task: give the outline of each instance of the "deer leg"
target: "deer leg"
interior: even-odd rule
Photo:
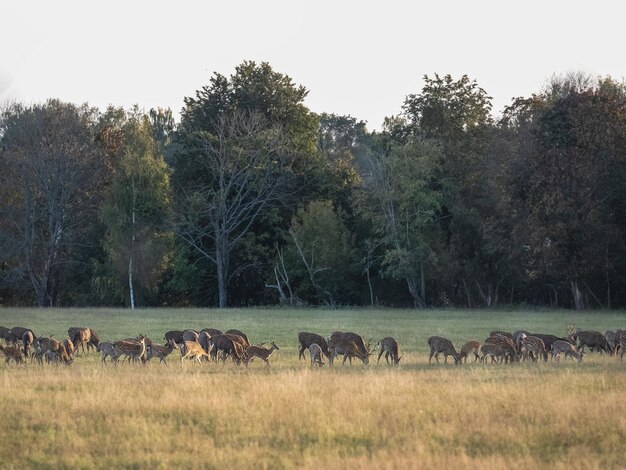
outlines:
[[[384,351],[381,348],[381,351],[379,353],[377,363],[378,364],[382,355]]]

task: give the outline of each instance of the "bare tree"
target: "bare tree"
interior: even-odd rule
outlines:
[[[2,146],[0,153],[1,164],[3,169],[0,183],[4,193],[10,197],[12,203],[2,207],[0,217],[9,222],[2,238],[2,257],[11,258],[19,263],[13,268],[30,280],[39,306],[54,306],[58,299],[61,266],[68,261],[68,246],[75,242],[79,227],[86,224],[89,214],[95,214],[94,199],[98,192],[93,181],[102,179],[99,169],[102,162],[91,132],[95,111],[85,106],[79,107],[50,99],[46,104],[27,107],[15,104],[2,114],[1,126]]]
[[[229,115],[221,115],[214,124],[215,134],[200,133],[194,136],[199,162],[206,173],[206,179],[192,187],[181,188],[176,213],[178,234],[187,244],[216,266],[220,309],[227,306],[227,286],[229,281],[231,255],[263,211],[283,198],[291,177],[290,166],[291,159],[285,149],[283,131],[278,127],[270,125],[264,117],[255,113],[237,112]]]

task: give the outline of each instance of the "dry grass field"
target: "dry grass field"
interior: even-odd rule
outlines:
[[[144,333],[160,343],[165,330],[209,327],[242,329],[254,343],[275,340],[281,349],[271,357],[271,369],[254,360],[247,369],[233,365],[183,364],[172,354],[169,367],[156,364],[101,367],[97,354],[79,355],[71,366],[0,365],[0,467],[5,468],[229,468],[427,468],[504,467],[584,469],[626,467],[626,364],[613,357],[588,354],[580,365],[573,362],[502,365],[428,365],[426,338],[434,334],[450,337],[458,349],[465,340],[484,339],[492,329],[522,329],[563,335],[568,324],[590,329],[626,328],[624,312],[433,311],[389,310],[138,310],[58,310],[0,309],[0,326],[29,326],[37,333],[63,338],[68,326],[91,326],[107,341]],[[337,329],[356,331],[369,339],[392,335],[400,341],[403,358],[399,369],[374,364],[313,370],[297,358],[297,331],[311,331],[326,335]]]

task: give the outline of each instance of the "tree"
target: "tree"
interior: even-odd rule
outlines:
[[[285,138],[281,128],[271,124],[259,113],[235,112],[229,115],[223,114],[211,126],[215,133],[199,132],[195,133],[198,159],[203,168],[204,180],[199,182],[193,181],[179,187],[179,199],[176,206],[177,232],[182,239],[202,256],[214,264],[216,269],[220,308],[226,307],[228,302],[227,287],[231,274],[231,257],[262,213],[285,197],[291,177],[290,167],[292,159],[285,147]]]
[[[96,210],[95,206],[102,182],[106,180],[104,162],[93,135],[96,111],[84,105],[80,107],[51,99],[46,104],[29,106],[13,105],[2,114],[2,144],[0,156],[3,170],[0,184],[5,192],[11,195],[11,205],[3,206],[1,215],[5,222],[10,221],[3,236],[3,255],[20,262],[11,269],[29,280],[39,306],[46,307],[58,305],[62,268],[73,259],[72,247],[80,238],[81,232],[92,223]]]
[[[113,285],[118,293],[126,292],[131,310],[136,306],[136,283],[145,288],[149,286],[151,278],[157,276],[163,265],[162,261],[166,248],[168,236],[165,230],[165,225],[171,200],[169,181],[169,171],[158,148],[154,135],[154,130],[149,119],[135,108],[130,113],[125,113],[118,126],[123,136],[115,157],[113,179],[100,213],[102,221],[106,229],[105,247],[115,273]],[[127,289],[122,288],[126,283]],[[125,282],[119,282],[125,278]]]
[[[535,146],[530,158],[532,177],[529,193],[529,224],[531,259],[531,275],[536,278],[542,276],[568,286],[575,308],[580,309],[588,305],[584,289],[600,305],[611,305],[610,275],[617,258],[623,254],[623,232],[620,228],[621,221],[615,217],[622,206],[626,188],[622,180],[614,175],[623,176],[626,162],[625,146],[626,142],[626,88],[610,79],[602,79],[595,82],[584,80],[579,76],[557,79],[543,96],[544,105],[536,108],[533,118]],[[605,284],[606,295],[604,303],[592,288],[594,281]]]
[[[383,264],[384,274],[392,278],[405,281],[415,307],[423,308],[427,305],[426,290],[427,269],[435,264],[438,239],[435,217],[440,209],[441,195],[434,182],[441,156],[441,148],[432,140],[415,137],[410,142],[396,147],[392,145],[389,155],[381,154],[373,155],[371,161],[371,175],[364,180],[364,187],[371,209],[372,220],[379,234],[386,243],[386,248]]]

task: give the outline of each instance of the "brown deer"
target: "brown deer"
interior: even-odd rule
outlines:
[[[624,335],[619,335],[617,339],[619,341],[618,346],[620,353],[620,360],[624,361],[623,360],[623,357],[625,352],[626,346],[626,334],[622,334]]]
[[[299,352],[299,360],[304,358],[306,349],[310,349],[310,345],[316,344],[319,346],[322,352],[326,357],[330,357],[330,352],[328,348],[328,344],[326,340],[321,335],[313,333],[305,332],[298,332]]]
[[[428,340],[428,344],[430,348],[429,363],[430,365],[433,355],[434,355],[437,363],[439,363],[438,356],[441,353],[443,353],[445,358],[445,363],[447,363],[447,358],[450,354],[454,359],[457,365],[461,363],[459,354],[454,347],[450,340],[446,338],[438,336],[431,336]]]
[[[366,345],[364,340],[362,336],[352,332],[344,332],[336,331],[331,334],[330,340],[335,341],[344,340],[348,342],[354,342],[362,356],[368,356],[372,354],[370,351],[371,347],[371,342],[373,338],[370,339]],[[349,358],[350,364],[352,364],[352,357],[358,357],[351,355],[347,358]],[[330,350],[330,342],[328,342],[329,348]],[[369,364],[369,358],[368,361]]]
[[[70,357],[74,354],[75,350],[72,341],[69,339],[64,339],[63,342],[63,344],[67,352]]]
[[[316,343],[312,343],[308,349],[310,354],[311,364],[313,368],[316,363],[320,368],[324,365],[322,348]]]
[[[484,341],[485,344],[492,344],[497,345],[501,347],[504,353],[505,362],[509,362],[518,361],[519,357],[516,346],[512,339],[507,336],[499,335],[495,335],[491,336]]]
[[[7,327],[0,326],[0,339],[4,340],[7,345],[9,342],[10,328],[5,328]]]
[[[272,340],[270,349],[266,348],[257,346],[249,346],[246,350],[246,356],[244,360],[244,365],[248,368],[248,363],[256,357],[260,358],[265,362],[267,367],[270,367],[269,358],[275,350],[279,350],[279,347]]]
[[[58,354],[59,358],[66,365],[70,365],[73,361],[70,357],[63,343],[52,338],[36,338],[34,344],[36,352],[35,357],[39,364],[43,365],[43,361],[44,357],[48,351]]]
[[[73,344],[75,351],[78,351],[78,348],[81,347],[83,353],[85,353],[85,346],[87,346],[87,353],[89,350],[89,343],[91,340],[91,329],[86,327],[72,327],[68,329],[68,335]]]
[[[362,360],[364,365],[369,365],[369,354],[364,354],[354,341],[343,338],[333,340],[332,336],[328,343],[330,354],[329,361],[329,365],[332,366],[335,358],[339,355],[343,355],[342,367],[348,358],[356,357]]]
[[[145,358],[146,350],[146,336],[140,335],[138,340],[122,340],[114,343],[114,348],[116,357],[115,362],[117,363],[120,357],[124,356],[128,357],[129,361],[134,360],[132,361],[142,360]]]
[[[160,360],[159,363],[163,363],[167,365],[166,359],[173,351],[176,347],[176,344],[171,338],[166,345],[162,346],[154,343],[149,346],[147,346],[146,351],[147,351],[146,360],[149,361],[153,358],[157,358]]]
[[[556,357],[558,363],[560,360],[560,353],[564,353],[565,358],[571,355],[572,359],[576,359],[579,363],[582,361],[584,353],[580,352],[576,350],[575,346],[568,342],[561,340],[556,340],[552,345],[552,355]]]
[[[209,355],[201,346],[198,342],[192,341],[184,341],[179,345],[181,354],[181,366],[186,358],[191,360],[195,359],[199,364],[203,363],[201,361],[202,357],[209,359]]]
[[[504,336],[512,340],[514,340],[513,334],[512,334],[509,332],[498,330],[494,330],[490,332],[489,336]]]
[[[220,330],[212,328],[204,328],[198,333],[200,334],[204,332],[208,333],[209,336],[213,336],[221,334],[223,334],[224,333]]]
[[[191,341],[198,342],[199,337],[199,333],[194,330],[188,329],[183,331],[183,341]]]
[[[5,358],[5,364],[8,365],[12,360],[17,364],[23,363],[23,351],[17,346],[4,346],[0,345],[0,351],[4,352]]]
[[[22,340],[24,356],[28,357],[30,349],[34,342],[34,337],[33,332],[29,330],[24,333],[22,337]]]
[[[568,327],[568,333],[571,338],[578,342],[577,351],[584,353],[584,348],[588,347],[592,352],[596,350],[603,351],[611,354],[611,349],[606,339],[603,334],[597,331],[582,331],[578,328],[574,330],[570,324]]]
[[[15,345],[23,340],[25,333],[30,332],[35,339],[36,336],[31,329],[22,327],[12,327],[9,331],[7,335],[7,341],[12,344]]]
[[[472,340],[464,344],[461,349],[459,355],[461,360],[465,363],[467,362],[467,358],[471,355],[474,355],[474,362],[480,359],[480,353],[479,355],[481,344],[479,341]]]
[[[103,366],[107,365],[106,364],[106,357],[110,357],[113,362],[116,364],[119,358],[115,349],[115,345],[110,342],[98,342],[100,343],[96,346],[96,350],[101,353],[101,361]]]
[[[227,331],[223,334],[230,335],[235,335],[239,336],[244,339],[243,345],[246,347],[250,346],[251,344],[246,334],[238,330],[234,329],[231,329]]]
[[[387,365],[390,365],[389,358],[391,356],[391,365],[398,366],[400,361],[402,358],[399,354],[399,344],[394,338],[390,337],[385,337],[378,342],[377,346],[381,348],[378,356],[377,363],[378,364],[383,353],[385,354],[385,358]]]
[[[544,362],[547,362],[548,354],[545,348],[545,345],[542,339],[532,335],[530,336],[525,336],[522,340],[521,352],[524,360],[526,360],[530,357],[534,363],[539,357],[543,358]]]
[[[244,351],[243,347],[239,342],[235,341],[231,335],[222,334],[213,336],[208,340],[211,347],[211,357],[214,361],[218,361],[218,355],[221,351],[224,364],[228,355],[230,355],[238,366],[244,358]]]
[[[481,346],[480,350],[482,354],[481,362],[485,362],[488,357],[491,357],[492,363],[499,363],[504,361],[505,357],[504,351],[502,350],[501,346],[493,344],[485,344]]]
[[[182,343],[183,339],[183,331],[175,330],[170,330],[172,331],[167,331],[164,336],[164,340],[166,343],[171,339],[173,339],[175,343],[179,344]]]

